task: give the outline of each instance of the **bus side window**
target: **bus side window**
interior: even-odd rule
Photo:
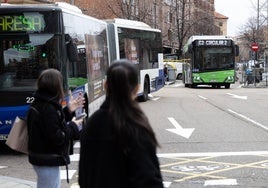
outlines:
[[[71,37],[67,34],[66,33],[65,37],[67,45],[67,53],[68,57],[71,62],[75,62],[78,61],[78,51],[77,46],[73,41]]]

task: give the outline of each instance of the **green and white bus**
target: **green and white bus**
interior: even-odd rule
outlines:
[[[190,37],[187,43],[184,47],[183,52],[184,56],[187,60],[183,67],[183,81],[186,87],[195,87],[199,85],[209,85],[215,88],[220,88],[222,85],[226,88],[230,88],[230,84],[235,83],[235,57],[239,55],[239,49],[232,38],[225,36],[212,36],[194,36]]]

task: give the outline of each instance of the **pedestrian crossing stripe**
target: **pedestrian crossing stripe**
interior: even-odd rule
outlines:
[[[66,180],[67,178],[66,170],[60,170],[60,179],[62,180]],[[72,179],[74,175],[76,172],[76,170],[68,170],[69,179]]]
[[[227,185],[237,185],[237,180],[235,179],[224,179],[220,180],[206,180],[204,186],[211,186],[220,185],[218,186]]]
[[[71,155],[70,156],[70,161],[73,162],[78,162],[80,158],[80,154],[73,154]]]

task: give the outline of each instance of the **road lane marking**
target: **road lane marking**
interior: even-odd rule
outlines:
[[[161,169],[162,174],[164,172],[174,174],[186,175],[191,176],[196,175],[195,173],[191,173],[183,172],[172,170]],[[212,178],[217,179],[225,179],[226,177],[211,175],[204,175],[204,177]],[[178,180],[175,180],[176,183]]]
[[[243,151],[241,152],[209,152],[191,153],[159,153],[156,155],[160,158],[178,157],[203,157],[207,156],[210,157],[227,156],[239,156],[250,155],[248,156],[255,155],[268,155],[268,151]]]
[[[207,98],[200,95],[197,96],[202,99],[207,100]]]
[[[223,185],[237,185],[237,180],[235,179],[225,179],[221,180],[206,180],[204,186],[208,186]]]
[[[164,188],[166,188],[170,187],[170,186],[172,182],[169,182],[163,181]]]
[[[79,184],[77,183],[73,183],[70,188],[80,188]]]
[[[157,97],[153,96],[150,92],[150,94],[148,94],[149,99],[155,101],[159,100],[160,98],[161,97]]]
[[[186,156],[189,157],[201,157],[203,158],[194,158],[191,160],[187,159],[186,158],[184,162],[180,160],[184,160],[183,158],[173,158],[179,160],[181,161],[163,165],[161,165],[161,171],[163,172],[177,174],[186,175],[180,179],[176,179],[172,181],[175,182],[181,182],[197,178],[206,178],[219,180],[223,180],[228,179],[228,177],[218,176],[216,176],[220,173],[245,168],[260,168],[267,169],[268,161],[267,159],[268,151],[251,151],[249,152],[214,152],[210,153],[209,157],[204,157],[209,153],[197,153],[189,155]],[[241,163],[243,164],[237,163],[222,162],[207,160],[210,159],[215,158],[223,156],[239,156],[242,155],[247,156],[252,155],[257,156],[261,156],[263,155],[266,159],[264,160],[251,162],[249,163]],[[192,171],[193,172],[187,171],[181,171],[175,168],[173,168],[167,169],[167,168],[180,164],[184,164],[190,168],[194,168],[201,167],[204,171],[203,167],[206,167],[206,164],[204,165],[197,163],[198,161],[202,163],[214,164],[215,165],[219,164],[223,164],[227,165],[223,168],[218,168],[212,171],[208,170],[206,172]],[[185,156],[185,154],[180,155],[176,154],[177,155],[171,154],[173,155],[166,155],[164,156],[168,158],[172,157],[172,158],[176,156],[177,157]],[[159,155],[158,153],[158,157],[160,157]]]
[[[76,141],[74,145],[74,148],[80,148],[80,141]]]
[[[70,156],[70,161],[76,162],[79,161],[80,157],[80,154],[73,154],[71,155]]]
[[[166,165],[161,165],[161,168],[167,167],[180,164],[184,164],[190,162],[197,162],[213,158],[216,158],[213,156],[209,156],[203,157],[202,155],[202,158],[189,159],[187,158],[180,158],[176,157],[175,159],[175,157],[171,159],[179,160],[183,160],[182,161],[173,163],[165,164]],[[163,157],[166,158],[171,158],[169,157]]]
[[[196,128],[182,128],[180,124],[173,118],[172,117],[168,117],[168,119],[175,128],[176,129],[166,129],[166,130],[181,136],[185,138],[189,139],[195,129]]]
[[[261,128],[265,129],[267,132],[268,128],[268,127],[267,127],[256,121],[248,117],[246,117],[246,116],[236,112],[230,109],[228,109],[229,113],[230,111],[231,113],[236,115],[252,123]]]
[[[160,99],[160,97],[155,97],[150,100],[156,101]]]
[[[227,93],[227,95],[229,95],[234,98],[240,99],[247,100],[247,96],[241,96],[230,93]]]
[[[222,173],[220,172],[225,172],[237,169],[239,169],[247,167],[254,167],[254,166],[259,164],[268,162],[268,160],[262,160],[264,161],[260,161],[246,164],[239,164],[239,165],[224,169],[221,169],[209,172],[198,174],[194,174],[177,180],[173,180],[176,182],[180,182],[195,178],[203,177],[207,177],[208,175]]]

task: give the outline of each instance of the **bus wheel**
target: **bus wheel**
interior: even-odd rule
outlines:
[[[182,74],[178,74],[176,79],[178,80],[182,80]]]
[[[225,84],[225,88],[228,89],[230,88],[230,84]]]
[[[142,95],[138,97],[139,101],[143,102],[147,101],[149,97],[148,98],[149,90],[149,84],[148,79],[145,79],[144,83],[144,87],[143,94]]]
[[[191,89],[192,88],[196,88],[198,86],[195,84],[190,84]]]

